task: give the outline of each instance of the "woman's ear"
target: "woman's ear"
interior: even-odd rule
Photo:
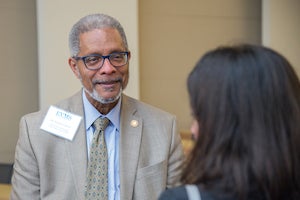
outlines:
[[[80,78],[80,75],[78,67],[77,62],[74,58],[71,57],[68,59],[68,63],[75,76],[78,78]]]
[[[190,127],[190,130],[192,135],[194,139],[197,139],[199,135],[199,124],[197,120],[195,119],[194,118]]]

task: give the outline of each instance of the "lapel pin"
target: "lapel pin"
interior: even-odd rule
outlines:
[[[138,121],[136,120],[131,120],[130,125],[133,127],[137,127],[138,125]]]

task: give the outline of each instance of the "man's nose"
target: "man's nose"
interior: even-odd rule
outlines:
[[[111,63],[110,64],[109,58],[104,58],[103,65],[100,69],[100,71],[104,73],[109,73],[107,74],[112,73],[117,70],[116,69]]]

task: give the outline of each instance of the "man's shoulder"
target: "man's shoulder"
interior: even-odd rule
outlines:
[[[82,106],[82,101],[81,92],[78,92],[73,95],[62,100],[52,105],[49,105],[37,111],[26,114],[23,116],[21,117],[27,119],[31,119],[35,120],[39,118],[43,118],[47,113],[50,107],[51,106],[52,106],[71,112],[75,109],[72,108],[75,108],[79,106]]]
[[[173,118],[176,116],[162,109],[144,102],[134,98],[124,95],[123,96],[123,101],[125,105],[131,107],[132,109],[136,109],[140,114],[148,114],[164,116]]]
[[[71,110],[74,108],[75,106],[75,108],[79,106],[82,106],[82,90],[81,90],[77,92],[71,96],[64,99],[60,101],[53,105],[62,109],[73,111]]]

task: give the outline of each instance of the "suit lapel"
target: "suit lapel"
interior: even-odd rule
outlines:
[[[136,115],[137,110],[136,109],[133,101],[127,96],[123,95],[121,111],[121,117],[120,140],[120,182],[121,188],[120,195],[120,199],[133,199],[133,192],[139,155],[139,151],[141,142],[142,130],[142,124],[143,122],[141,118]]]
[[[75,182],[76,191],[79,197],[79,199],[83,197],[84,197],[85,185],[86,178],[87,162],[87,153],[85,124],[84,121],[83,105],[82,98],[82,91],[80,91],[80,92],[73,96],[67,104],[68,106],[67,110],[82,117],[82,119],[79,126],[73,141],[70,141],[66,140],[67,153],[70,165],[70,168],[72,172],[73,178]]]

